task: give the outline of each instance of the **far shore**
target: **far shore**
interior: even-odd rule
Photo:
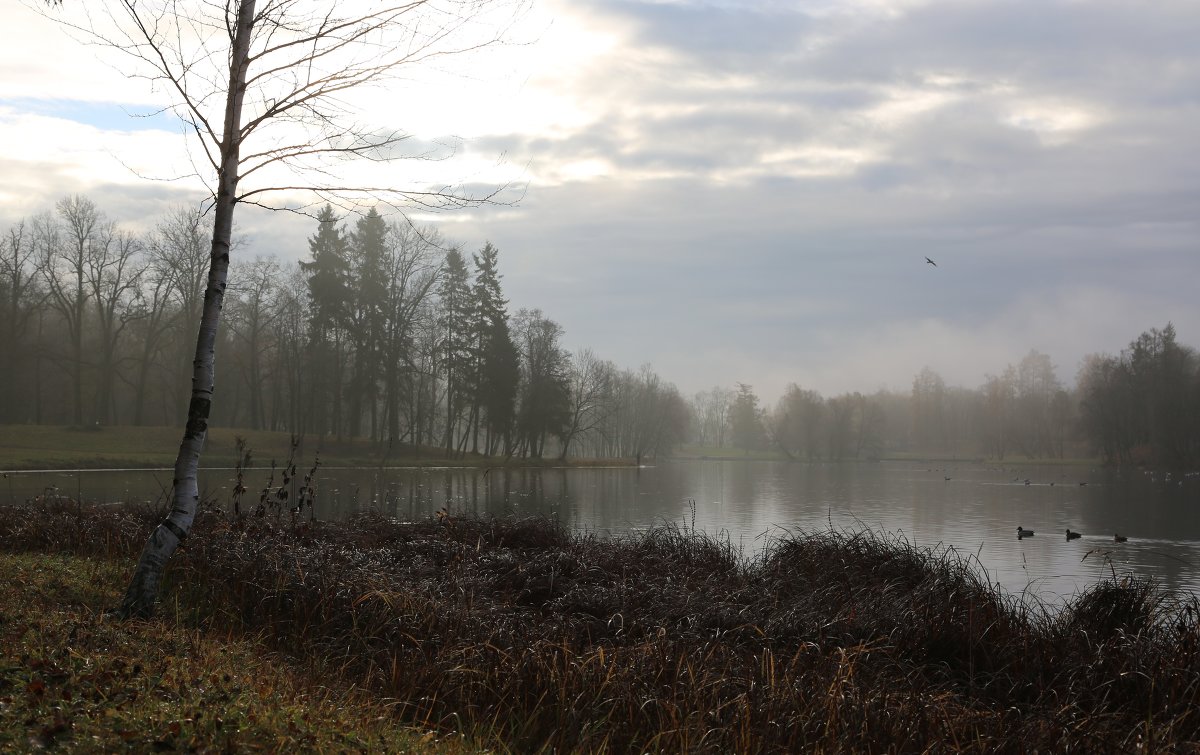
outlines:
[[[0,472],[52,470],[125,469],[167,469],[173,466],[180,439],[179,427],[104,426],[79,428],[42,425],[0,425]],[[299,437],[293,460],[300,469],[310,467],[318,459],[322,467],[488,467],[635,466],[633,459],[519,458],[468,453],[448,455],[444,448],[398,444],[379,443],[366,439],[340,439],[308,435]],[[202,469],[234,468],[238,463],[237,438],[242,438],[251,456],[248,468],[269,468],[273,463],[282,467],[292,453],[290,433],[236,428],[211,427],[201,462]]]
[[[75,427],[40,425],[0,425],[0,472],[118,469],[168,469],[173,466],[180,438],[180,429],[172,426],[139,427],[135,426]],[[318,459],[322,467],[400,468],[409,467],[637,467],[634,458],[557,458],[556,454],[540,458],[489,456],[475,453],[449,454],[441,447],[380,443],[366,439],[341,439],[308,435],[299,437],[293,461],[301,468],[309,467]],[[941,452],[893,452],[867,458],[829,459],[790,459],[778,451],[694,446],[683,446],[664,455],[665,459],[685,461],[767,461],[805,464],[907,462],[944,468],[950,465],[989,465],[1008,468],[1032,465],[1099,467],[1098,458],[1033,458],[1011,455],[1001,459],[975,455],[954,455]],[[286,463],[291,451],[292,434],[285,432],[211,427],[200,467],[204,469],[234,468],[238,463],[237,438],[243,439],[251,457],[248,468],[268,468]],[[656,459],[643,457],[643,464],[654,464]]]

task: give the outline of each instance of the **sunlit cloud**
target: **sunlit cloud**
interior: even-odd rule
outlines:
[[[821,0],[813,3],[553,0],[536,5],[512,30],[510,43],[481,55],[420,70],[352,102],[364,127],[409,133],[398,163],[338,166],[339,178],[358,184],[513,186],[521,201],[463,214],[411,213],[473,250],[488,239],[499,247],[512,307],[540,307],[565,326],[570,348],[588,347],[625,366],[649,362],[686,391],[745,380],[769,398],[793,381],[824,391],[906,388],[926,365],[969,387],[1035,348],[1051,354],[1066,382],[1086,351],[1118,350],[1141,330],[1174,320],[1184,342],[1200,342],[1189,282],[1200,276],[1195,207],[1200,200],[1200,159],[1190,147],[1200,129],[1200,60],[1194,52],[1200,9],[1188,2],[1162,2],[1153,13],[1119,2]],[[0,10],[13,43],[0,52],[0,163],[8,180],[0,190],[0,222],[29,216],[69,191],[93,191],[114,216],[153,211],[149,195],[201,198],[201,182],[145,182],[193,172],[201,156],[176,130],[120,124],[119,108],[160,108],[162,94],[104,65],[31,12]],[[293,259],[305,255],[311,220],[245,208],[238,221],[252,242]],[[287,175],[274,168],[249,182],[286,183]],[[52,101],[96,104],[54,110]]]

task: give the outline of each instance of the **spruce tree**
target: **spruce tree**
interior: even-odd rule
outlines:
[[[349,269],[347,243],[332,207],[327,204],[318,215],[318,231],[309,241],[311,260],[299,262],[306,275],[309,293],[309,344],[312,379],[309,396],[310,412],[318,433],[341,432],[341,400],[342,350],[347,317]]]
[[[379,432],[375,402],[380,372],[380,349],[385,327],[385,311],[388,297],[385,265],[387,226],[382,216],[373,208],[359,219],[349,240],[347,317],[350,341],[353,347],[353,372],[348,386],[349,412],[349,431],[352,436],[360,435],[364,399],[368,402],[372,419],[371,430],[373,436]]]
[[[472,363],[469,377],[471,402],[470,429],[473,450],[477,452],[482,416],[494,409],[500,417],[511,416],[511,406],[506,410],[495,404],[503,402],[505,393],[502,387],[489,385],[495,381],[504,382],[505,339],[507,339],[515,369],[515,352],[507,327],[507,303],[502,294],[498,264],[498,250],[488,241],[480,252],[474,254],[475,280],[472,289]],[[508,401],[511,405],[516,389],[514,376]],[[494,424],[488,421],[489,439]]]
[[[441,340],[439,348],[441,367],[445,383],[445,402],[446,416],[444,445],[448,455],[452,455],[455,448],[455,434],[458,420],[462,412],[471,364],[471,295],[469,275],[463,256],[458,250],[452,248],[446,256],[439,292],[441,311],[439,326]]]

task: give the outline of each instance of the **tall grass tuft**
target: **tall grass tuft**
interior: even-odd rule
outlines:
[[[990,584],[970,560],[949,549],[922,549],[894,536],[838,530],[784,533],[755,558],[745,558],[728,543],[684,527],[662,527],[616,539],[572,533],[545,519],[486,519],[449,513],[407,524],[369,513],[344,523],[229,516],[206,509],[171,567],[166,595],[198,626],[267,636],[284,656],[326,678],[362,687],[394,701],[399,716],[422,725],[459,730],[511,751],[764,752],[958,751],[997,752],[1186,749],[1200,743],[1200,607],[1194,598],[1169,595],[1147,582],[1129,579],[1100,582],[1061,610],[1020,603]],[[153,518],[153,511],[47,505],[0,508],[0,547],[132,558]]]

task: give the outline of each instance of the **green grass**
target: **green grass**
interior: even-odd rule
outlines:
[[[397,724],[389,709],[360,691],[319,686],[313,677],[292,670],[260,642],[182,625],[167,605],[163,618],[148,622],[116,622],[103,615],[126,578],[129,562],[42,553],[0,553],[0,751],[113,752],[191,751],[220,752],[468,752],[460,738],[436,738],[432,733]]]
[[[0,425],[0,470],[127,468],[173,467],[181,436],[180,428],[115,426],[81,429],[40,425]],[[402,444],[389,450],[364,439],[340,440],[310,437],[304,438],[295,460],[299,467],[307,467],[318,453],[322,464],[328,466],[376,466],[382,462],[391,466],[432,465],[492,466],[506,463],[504,459],[473,454],[448,459],[443,449]],[[236,437],[243,437],[253,456],[253,465],[268,465],[272,459],[282,465],[289,456],[291,437],[289,433],[210,427],[202,462],[203,467],[233,467],[237,460]],[[508,464],[548,466],[561,464],[556,460],[512,459]],[[612,465],[613,460],[569,460],[568,465]]]

